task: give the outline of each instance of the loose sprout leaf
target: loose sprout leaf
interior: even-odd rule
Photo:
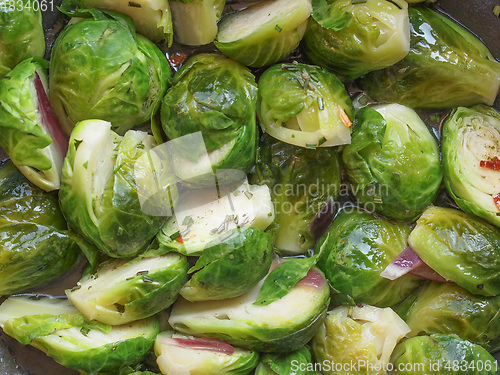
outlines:
[[[309,271],[317,262],[317,257],[312,257],[310,258],[296,258],[288,260],[281,264],[270,273],[263,284],[258,297],[254,304],[265,306],[283,297],[301,280],[306,277]]]
[[[351,13],[345,12],[338,8],[332,7],[328,4],[326,0],[313,0],[313,11],[312,18],[322,26],[327,29],[330,29],[336,31],[341,30],[348,26],[353,18],[353,16]]]

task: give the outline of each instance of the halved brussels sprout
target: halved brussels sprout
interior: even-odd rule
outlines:
[[[174,375],[194,374],[213,375],[243,375],[248,374],[254,369],[258,362],[258,353],[251,351],[238,348],[218,339],[213,339],[199,338],[188,336],[172,331],[167,331],[159,334],[156,339],[155,344],[155,352],[157,356],[157,363],[163,374]]]
[[[269,136],[264,136],[261,140],[256,167],[251,176],[251,182],[257,184],[264,184],[268,186],[274,204],[275,214],[275,220],[271,227],[275,232],[274,244],[279,249],[289,253],[304,253],[314,246],[315,239],[313,235],[311,225],[315,217],[321,212],[326,211],[328,205],[339,195],[341,188],[341,171],[339,154],[332,148],[308,149],[281,142]]]
[[[173,84],[164,97],[161,109],[161,118],[163,130],[171,142],[175,157],[182,160],[178,167],[174,166],[176,173],[181,179],[198,186],[203,184],[203,177],[210,176],[209,182],[212,186],[214,170],[233,169],[248,173],[254,164],[257,141],[257,130],[255,108],[257,89],[254,76],[247,68],[221,55],[213,54],[199,54],[190,58],[174,76]],[[188,136],[194,136],[200,131],[202,138],[197,143]],[[207,151],[210,163],[204,166]],[[186,171],[198,170],[192,177]],[[221,177],[217,183],[224,184]]]
[[[156,337],[159,332],[159,321],[155,318],[149,318],[126,325],[112,327],[101,323],[87,321],[72,305],[64,299],[26,295],[24,296],[13,296],[6,300],[0,307],[0,325],[7,334],[26,344],[31,345],[42,351],[57,362],[69,368],[85,373],[109,372],[118,373],[121,368],[138,364],[152,348]]]
[[[184,256],[172,252],[162,256],[148,257],[137,257],[125,263],[121,260],[110,260],[101,264],[95,273],[83,277],[73,289],[66,290],[67,297],[82,314],[89,320],[95,320],[112,325],[120,325],[151,316],[170,306],[176,299],[182,286],[186,282],[188,265]]]
[[[62,183],[59,196],[62,211],[71,226],[109,256],[120,258],[132,257],[143,251],[165,222],[166,217],[149,215],[142,210],[138,194],[138,178],[135,168],[136,162],[156,145],[152,136],[140,131],[130,131],[122,138],[112,131],[110,123],[99,120],[85,120],[77,125],[71,135],[68,153],[64,162]],[[178,196],[175,178],[169,171],[164,171],[165,175],[160,179],[150,179],[148,184],[142,180],[143,188],[148,187],[156,192],[158,183],[162,184],[161,189],[166,197],[164,201],[175,204]],[[152,159],[158,157],[153,153],[148,153]],[[152,160],[150,167],[154,168],[156,163]]]
[[[58,118],[66,133],[70,134],[76,122],[88,119],[99,119],[112,122],[113,130],[122,135],[128,130],[149,120],[159,107],[161,99],[166,91],[171,72],[165,56],[156,45],[141,35],[136,34],[132,20],[126,16],[115,12],[95,10],[78,10],[69,14],[78,17],[90,17],[68,24],[59,35],[52,49],[49,81],[50,99]]]
[[[366,305],[352,307],[339,307],[328,312],[327,316],[312,340],[311,345],[315,361],[323,364],[322,375],[345,375],[366,374],[371,375],[386,374],[386,369],[391,355],[397,344],[410,330],[406,323],[390,308],[383,309]]]
[[[193,190],[183,193],[175,209],[175,217],[170,218],[162,228],[157,237],[160,243],[173,251],[188,255],[200,255],[208,246],[227,241],[232,237],[232,233],[236,229],[244,230],[249,227],[258,228],[264,231],[274,220],[274,210],[269,188],[265,186],[250,185],[245,182],[234,188],[233,186],[219,187],[220,190],[214,189]]]
[[[442,134],[442,150],[443,166],[445,177],[445,184],[449,193],[460,208],[465,211],[483,218],[500,227],[500,159],[500,113],[494,109],[482,105],[469,108],[461,107],[454,109],[444,123]]]
[[[411,338],[400,343],[395,349],[392,355],[391,360],[394,369],[390,374],[399,375],[419,375],[424,373],[428,375],[438,375],[442,374],[459,375],[498,375],[499,371],[496,359],[482,347],[462,339],[455,335],[434,334],[429,336],[419,336]]]
[[[310,350],[306,345],[293,352],[280,354],[274,353],[267,353],[261,356],[259,364],[256,369],[255,375],[317,375],[318,373],[309,368],[314,366]]]
[[[220,338],[236,346],[248,349],[267,352],[286,352],[296,350],[309,341],[323,320],[329,301],[329,287],[322,273],[317,268],[312,268],[304,279],[300,281],[283,297],[267,305],[255,305],[264,280],[242,296],[230,299],[215,301],[190,302],[180,297],[173,306],[169,322],[174,329],[187,334],[204,337]]]
[[[492,105],[498,93],[500,85],[500,65],[480,40],[457,23],[429,8],[421,6],[409,7],[411,39],[410,52],[403,60],[385,69],[367,74],[361,81],[370,96],[378,101],[396,102],[414,108],[449,108],[473,105],[482,103]]]
[[[0,167],[0,296],[26,291],[26,289],[40,286],[58,278],[75,266],[82,251],[90,256],[89,252],[96,251],[92,246],[67,230],[66,223],[60,210],[56,196],[49,194],[29,183],[10,161]]]
[[[345,147],[342,154],[347,175],[355,197],[367,209],[397,220],[411,221],[416,219],[433,201],[439,190],[442,178],[442,172],[437,141],[414,110],[398,104],[383,104],[364,108],[358,112],[351,144]]]
[[[182,287],[180,294],[186,299],[190,301],[219,300],[240,296],[249,290],[265,277],[271,265],[273,253],[272,240],[272,235],[256,228],[249,228],[243,231],[236,229],[227,232],[230,238],[223,242],[217,241],[208,245],[196,263],[189,271],[194,273],[187,283]]]
[[[351,101],[343,84],[335,75],[322,68],[294,62],[290,64],[283,64],[275,65],[265,71],[260,78],[258,84],[258,94],[257,111],[263,131],[280,140],[291,144],[308,148],[325,147],[350,143],[351,137],[350,127],[354,118],[354,111]]]
[[[245,65],[252,67],[261,67],[272,64],[280,60],[298,47],[306,29],[308,20],[312,11],[311,0],[269,0],[260,2],[228,16],[220,23],[218,33],[214,44],[225,55]]]
[[[63,160],[67,150],[67,138],[60,128],[56,117],[47,96],[47,72],[48,62],[40,58],[30,58],[20,63],[0,81],[0,145],[23,174],[34,184],[47,191],[59,189]]]
[[[416,226],[409,235],[408,244],[427,265],[447,280],[454,282],[474,294],[493,296],[500,294],[500,233],[498,228],[476,217],[455,209],[432,206],[427,209],[418,220]]]
[[[318,267],[322,270],[335,292],[332,297],[334,304],[354,304],[363,303],[380,307],[392,306],[400,302],[419,286],[421,278],[411,275],[407,275],[392,281],[384,278],[379,275],[407,246],[407,239],[411,229],[409,225],[403,224],[395,224],[361,210],[355,210],[349,207],[340,211],[335,218],[333,223],[316,245],[316,251],[322,249],[323,253],[318,263]]]
[[[448,283],[428,282],[394,309],[404,319],[412,330],[407,336],[412,337],[424,334],[440,333],[445,334],[457,334],[462,338],[482,346],[493,353],[500,349],[500,317],[498,313],[500,306],[500,296],[488,297],[474,295],[457,285]]]
[[[173,23],[175,39],[178,43],[191,46],[205,45],[213,42],[217,34],[218,30],[217,23],[219,22],[226,0],[170,0],[170,5],[172,12]]]
[[[410,47],[410,37],[408,11],[408,4],[403,0],[367,0],[363,1],[341,0],[313,0],[313,14],[304,37],[302,50],[312,62],[340,74],[347,80],[355,79],[371,71],[388,67],[401,60],[408,54]]]
[[[70,13],[72,8],[93,8],[106,9],[119,12],[130,16],[134,22],[137,32],[143,35],[154,42],[160,42],[164,40],[169,47],[172,45],[173,39],[172,14],[171,14],[168,0],[136,0],[132,1],[122,0],[64,0],[62,6],[62,10]]]
[[[17,1],[5,0],[0,0],[0,77],[2,77],[19,63],[24,60],[31,57],[43,57],[45,50],[45,40],[40,7],[35,11],[34,0],[21,0]]]

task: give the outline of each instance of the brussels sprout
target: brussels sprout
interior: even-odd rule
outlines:
[[[34,0],[21,0],[17,1],[5,0],[0,0],[0,77],[3,77],[11,69],[24,60],[31,57],[42,57],[45,52],[45,40],[40,9],[35,10]]]
[[[230,240],[235,229],[258,228],[264,231],[274,220],[274,210],[268,186],[254,186],[245,182],[235,188],[233,186],[219,187],[219,190],[215,189],[191,190],[181,196],[179,202],[175,208],[175,217],[170,218],[162,228],[157,237],[160,243],[173,251],[188,255],[200,255],[210,246]]]
[[[265,136],[261,140],[256,168],[251,177],[251,182],[257,184],[264,184],[268,186],[272,197],[276,214],[275,220],[271,228],[276,229],[275,240],[274,244],[281,250],[291,253],[304,253],[314,246],[315,239],[312,232],[311,224],[318,213],[326,210],[327,204],[338,196],[341,188],[340,163],[338,153],[332,148],[317,149],[315,150],[302,148],[278,141],[271,137]]]
[[[159,107],[161,99],[166,91],[171,72],[165,56],[156,45],[143,36],[136,34],[131,19],[110,11],[82,10],[70,14],[77,16],[92,16],[67,25],[59,35],[52,49],[49,81],[50,99],[58,118],[66,133],[70,134],[75,123],[88,119],[99,119],[111,122],[115,131],[122,135],[128,130],[149,120]]]
[[[91,246],[67,230],[66,225],[55,196],[47,193],[29,183],[10,161],[0,167],[0,296],[24,291],[29,288],[40,286],[58,278],[76,265],[82,250],[88,255],[93,250]]]
[[[169,139],[181,138],[178,144],[173,142],[176,157],[183,160],[175,170],[181,180],[189,180],[186,170],[205,168],[205,170],[197,173],[199,179],[206,174],[213,175],[210,163],[214,170],[235,169],[247,174],[254,164],[257,139],[257,132],[255,108],[257,90],[254,77],[248,69],[229,59],[217,54],[199,54],[189,59],[176,74],[173,79],[173,85],[164,97],[161,109],[161,118],[163,130]],[[203,138],[196,146],[188,136],[184,141],[183,136],[195,134],[200,131]],[[203,157],[206,157],[206,151],[210,162],[209,166],[203,166]],[[196,168],[189,164],[193,163]]]
[[[118,373],[121,368],[138,364],[152,348],[156,337],[159,332],[159,322],[155,317],[138,321],[125,325],[112,327],[99,323],[87,321],[80,313],[65,300],[56,298],[24,295],[10,297],[0,307],[0,325],[7,334],[26,344],[30,344],[40,350],[60,364],[83,373],[111,372]]]
[[[284,142],[308,148],[325,147],[350,143],[351,135],[350,128],[354,114],[352,103],[341,81],[333,74],[323,69],[314,66],[295,63],[275,65],[265,71],[258,81],[258,98],[257,111],[263,131]]]
[[[171,331],[167,331],[158,335],[155,342],[155,352],[158,357],[157,362],[163,374],[174,375],[194,374],[215,375],[244,375],[248,374],[254,369],[258,362],[258,353],[234,347],[223,341],[216,339],[196,338]]]
[[[173,39],[172,17],[168,0],[140,0],[130,1],[122,0],[118,1],[114,0],[64,0],[62,6],[62,10],[67,13],[73,8],[93,8],[106,9],[119,12],[130,16],[134,22],[137,32],[143,35],[154,42],[159,42],[164,40],[169,47],[172,45]]]
[[[329,287],[322,273],[317,268],[312,268],[304,279],[297,283],[290,292],[283,297],[267,305],[255,305],[264,280],[242,296],[230,299],[215,301],[191,302],[181,298],[174,303],[169,322],[174,329],[187,334],[205,337],[220,338],[236,346],[247,349],[268,352],[288,352],[298,349],[310,340],[324,318],[329,301]],[[276,282],[276,288],[280,287]]]
[[[315,375],[318,373],[308,368],[314,365],[313,364],[311,354],[308,347],[304,346],[296,351],[284,354],[268,353],[264,354],[260,359],[259,365],[256,367],[255,375]]]
[[[462,338],[482,346],[492,353],[500,350],[500,317],[498,313],[500,306],[500,296],[489,297],[474,295],[457,285],[448,283],[428,282],[396,307],[396,312],[404,319],[411,329],[409,337],[425,334],[439,333],[446,334],[457,334]]]
[[[390,308],[383,309],[366,305],[355,307],[339,307],[329,311],[325,320],[311,341],[313,355],[316,361],[324,364],[322,371],[322,375],[349,375],[364,374],[371,375],[386,374],[386,369],[391,355],[397,344],[410,330],[403,320]]]
[[[219,21],[225,5],[225,0],[170,0],[170,5],[172,12],[173,23],[176,42],[191,46],[205,45],[213,42],[217,34],[218,29],[217,24]]]
[[[252,67],[261,67],[272,64],[280,60],[298,47],[306,29],[308,19],[312,11],[311,0],[265,0],[228,16],[220,23],[218,33],[214,44],[225,55],[245,65]]]
[[[443,127],[442,146],[443,167],[445,176],[445,185],[449,193],[460,208],[465,211],[483,218],[500,227],[500,162],[497,157],[500,153],[500,114],[495,109],[480,105],[472,108],[461,107],[454,110],[446,120]]]
[[[407,275],[392,281],[384,278],[379,275],[398,254],[406,248],[408,236],[410,232],[410,226],[405,224],[395,224],[360,210],[354,210],[349,206],[338,213],[333,223],[316,245],[316,251],[323,249],[323,253],[317,265],[324,273],[334,291],[333,300],[335,304],[351,304],[364,303],[381,307],[388,307],[400,302],[419,286],[420,278],[412,275]]]
[[[408,4],[403,0],[367,0],[363,1],[339,0],[313,0],[313,13],[303,40],[302,49],[307,58],[314,63],[327,68],[341,75],[347,80],[355,79],[371,71],[391,66],[402,59],[408,54],[410,47],[410,37],[408,11]]]
[[[138,257],[125,263],[121,260],[110,260],[100,265],[94,274],[84,276],[73,289],[66,290],[67,297],[88,320],[95,320],[112,325],[120,325],[151,316],[168,307],[175,301],[183,284],[186,282],[188,265],[185,257],[179,254],[170,253],[162,256],[148,257]]]
[[[188,272],[195,272],[179,293],[186,299],[190,301],[218,300],[236,297],[242,295],[256,285],[259,281],[265,277],[271,265],[273,251],[271,234],[256,228],[249,228],[241,233],[238,228],[227,232],[231,237],[224,242],[217,241],[213,244],[209,244],[194,266]]]
[[[72,133],[68,153],[64,163],[62,181],[59,197],[62,210],[70,225],[109,256],[120,258],[132,257],[143,251],[165,222],[165,217],[148,215],[142,211],[139,199],[135,163],[144,155],[148,155],[152,158],[157,157],[150,150],[156,145],[152,136],[140,131],[129,131],[123,138],[110,130],[111,124],[100,120],[87,120],[79,123]],[[178,195],[174,176],[167,171],[161,180],[149,179],[149,188],[153,190],[158,187],[154,184],[159,183],[163,193],[175,203]],[[146,182],[142,181],[147,189]],[[151,167],[155,165],[153,160]]]
[[[466,340],[461,339],[455,335],[448,335],[434,334],[430,336],[419,336],[404,341],[397,346],[392,354],[391,361],[395,367],[391,374],[406,375],[414,374],[419,375],[423,373],[430,375],[450,374],[451,375],[495,375],[499,374],[498,365],[494,357],[483,348]]]
[[[442,180],[442,172],[437,142],[425,124],[413,110],[398,104],[385,104],[364,108],[358,112],[351,144],[345,147],[342,155],[349,181],[356,199],[367,209],[375,211],[392,219],[408,221],[415,220],[432,202],[436,196]]]
[[[414,108],[451,108],[459,106],[467,106],[481,103],[492,105],[497,95],[500,85],[500,65],[480,40],[458,24],[427,7],[418,6],[409,8],[411,27],[411,48],[406,58],[392,66],[385,69],[367,74],[361,81],[370,96],[379,101],[396,102]]]
[[[59,189],[63,160],[67,147],[67,138],[61,130],[47,96],[47,72],[48,62],[40,58],[30,58],[20,63],[0,81],[0,145],[23,174],[34,184],[47,191]]]
[[[497,227],[491,225],[475,217],[454,209],[431,206],[427,209],[417,221],[417,225],[409,235],[408,244],[426,264],[447,280],[455,282],[472,293],[488,296],[494,296],[500,294],[500,233]]]

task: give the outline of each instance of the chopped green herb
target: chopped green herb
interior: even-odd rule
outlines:
[[[324,137],[322,137],[318,142],[318,146],[320,146],[324,144],[325,142],[326,144],[327,139]]]
[[[317,145],[318,144],[312,143],[306,143],[306,148],[309,149],[316,149]]]
[[[493,13],[496,17],[500,17],[500,5],[495,5],[493,8]]]
[[[282,30],[282,28],[278,25],[276,25],[275,29],[277,32],[281,32]]]
[[[83,165],[83,166],[86,170],[88,167],[88,159]]]
[[[365,3],[368,1],[366,0],[352,0],[352,4],[356,4]]]

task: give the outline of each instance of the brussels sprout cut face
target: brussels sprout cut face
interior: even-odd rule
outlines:
[[[27,340],[26,344],[30,344],[39,349],[62,365],[83,373],[111,372],[118,373],[121,368],[138,364],[153,347],[155,337],[159,332],[159,323],[157,319],[153,318],[137,321],[127,325],[113,327],[85,320],[66,300],[35,296],[13,296],[6,300],[0,307],[0,324],[7,333],[19,340]]]
[[[430,336],[418,336],[404,341],[396,347],[390,360],[394,365],[395,370],[392,374],[403,375],[419,375],[423,373],[431,375],[436,374],[442,374],[443,369],[450,367],[454,374],[475,375],[496,375],[499,373],[496,359],[482,347],[462,339],[455,335],[448,335],[434,334]],[[467,363],[473,365],[461,368],[456,367],[454,369],[452,363]]]
[[[390,66],[404,58],[410,49],[410,37],[408,13],[408,4],[403,0],[370,0],[354,2],[350,0],[313,0],[313,10],[312,19],[305,34],[302,48],[307,57],[314,63],[329,69],[343,76],[348,80],[357,78],[371,71],[380,69]]]
[[[392,306],[400,302],[419,286],[420,278],[412,275],[406,275],[392,282],[379,275],[393,259],[406,248],[408,235],[410,231],[409,225],[403,224],[394,224],[362,211],[350,212],[346,209],[339,212],[333,223],[316,245],[316,251],[323,249],[323,253],[317,265],[325,274],[335,292],[332,300],[337,304],[351,304],[364,303],[383,307]]]
[[[275,63],[297,48],[304,34],[312,8],[310,0],[267,0],[259,3],[226,17],[219,26],[219,31],[214,44],[225,55],[245,65],[252,67],[261,67]]]
[[[104,323],[114,325],[124,324],[151,316],[171,305],[177,297],[180,289],[187,279],[187,262],[184,256],[177,254],[171,253],[160,257],[146,258],[136,258],[124,264],[118,260],[109,261],[101,265],[95,274],[89,275],[80,280],[75,288],[66,291],[68,298],[88,320],[97,320]]]
[[[163,374],[174,375],[194,374],[217,375],[226,375],[248,374],[257,365],[258,359],[258,353],[251,351],[237,348],[221,340],[217,339],[197,338],[177,333],[173,331],[167,331],[158,335],[155,342],[155,352],[158,357],[157,362]]]
[[[217,34],[218,29],[217,24],[221,17],[225,4],[225,0],[170,0],[169,4],[172,10],[172,14],[175,38],[178,43],[191,46],[196,46],[209,44],[213,42]]]
[[[329,300],[329,287],[321,272],[314,267],[290,292],[283,297],[265,306],[254,304],[258,297],[261,288],[262,282],[245,294],[240,297],[218,301],[194,302],[189,302],[183,299],[177,300],[173,307],[169,322],[173,328],[182,332],[198,336],[220,338],[239,347],[260,351],[268,351],[285,352],[295,350],[307,343],[322,322]]]
[[[386,373],[385,368],[396,345],[410,330],[406,323],[390,308],[382,309],[366,305],[359,307],[339,307],[329,312],[324,322],[313,338],[311,345],[316,362],[326,362],[332,364],[340,364],[353,365],[360,372],[351,372],[374,375]],[[332,369],[323,371],[323,375],[339,375],[347,373],[343,371],[336,371],[333,365]]]
[[[469,214],[453,209],[432,206],[425,211],[417,222],[417,226],[412,231],[407,242],[423,261],[443,277],[458,284],[474,294],[493,296],[500,294],[500,233],[497,227],[491,225]]]
[[[411,221],[417,218],[433,201],[441,184],[442,173],[438,146],[434,137],[414,110],[398,104],[386,104],[362,109],[358,112],[351,144],[345,147],[342,155],[349,181],[356,199],[367,209],[397,220]]]
[[[477,106],[472,108],[461,107],[454,110],[444,123],[442,144],[443,150],[443,165],[445,176],[445,184],[449,193],[460,208],[469,213],[483,218],[500,227],[500,115],[495,109],[484,106]]]
[[[258,87],[258,114],[263,131],[284,142],[307,148],[326,147],[350,143],[350,128],[354,114],[352,104],[343,84],[335,75],[323,69],[305,64],[294,63],[276,65],[266,70],[259,80]]]
[[[137,35],[130,19],[108,11],[90,10],[76,15],[81,16],[93,16],[67,25],[57,39],[52,49],[49,84],[50,88],[50,98],[58,118],[68,135],[76,122],[88,119],[99,119],[111,122],[114,130],[122,135],[128,130],[149,120],[158,108],[162,97],[167,87],[167,81],[171,74],[166,58],[157,46],[141,35]]]
[[[283,374],[298,375],[317,375],[317,372],[307,369],[314,364],[311,355],[309,347],[305,346],[294,352],[280,354],[274,353],[267,353],[261,356],[259,364],[256,369],[255,375],[279,375]]]
[[[481,41],[458,24],[427,7],[418,6],[409,8],[411,27],[411,48],[406,58],[388,68],[367,74],[362,80],[362,84],[372,98],[378,101],[396,102],[414,108],[434,108],[439,109],[473,105],[483,103],[492,106],[500,88],[500,65],[491,54]]]
[[[408,336],[412,337],[423,334],[441,333],[446,334],[457,334],[462,338],[482,346],[492,353],[497,352],[500,348],[500,318],[497,313],[500,308],[500,296],[488,297],[474,295],[457,285],[433,282],[428,282],[420,289],[409,297],[395,309],[403,318],[412,330]]]
[[[153,192],[161,191],[167,198],[158,200],[170,202],[168,208],[175,203],[178,195],[175,180],[167,178],[157,179],[151,178],[149,184],[135,174],[138,160],[156,146],[153,137],[144,132],[130,131],[122,138],[110,130],[111,124],[100,120],[87,120],[78,124],[71,136],[69,150],[65,160],[62,184],[59,196],[62,209],[71,226],[93,243],[102,251],[113,257],[122,258],[131,257],[143,251],[165,222],[166,217],[149,215],[142,210],[136,179],[140,180],[142,188],[149,186]],[[151,173],[143,173],[143,176],[155,176]],[[152,162],[151,169],[157,164]],[[165,184],[157,187],[158,183]]]
[[[79,8],[96,8],[112,10],[125,14],[131,17],[138,32],[154,42],[160,42],[164,40],[169,47],[172,45],[173,37],[172,18],[168,0],[136,0],[132,1],[122,0],[64,0],[62,7],[67,12],[71,12],[71,8],[75,6]]]
[[[42,16],[39,8],[36,12],[32,4],[33,0],[22,0],[14,3],[8,0],[0,0],[0,77],[3,77],[9,70],[13,68],[22,61],[31,57],[42,57],[45,52],[45,44],[44,31],[42,25]]]

